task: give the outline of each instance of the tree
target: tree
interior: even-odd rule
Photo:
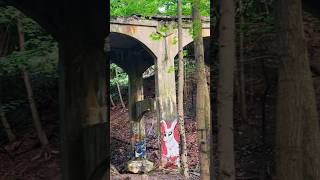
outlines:
[[[244,35],[243,28],[242,28],[244,25],[244,11],[243,4],[242,0],[239,0],[240,18],[240,26],[239,49],[240,52],[239,53],[240,56],[238,60],[238,85],[240,86],[238,96],[240,103],[240,107],[241,117],[243,121],[247,121],[247,113],[246,96],[245,83],[244,64]]]
[[[123,100],[121,90],[118,82],[116,80],[116,83],[118,91],[119,96],[123,109],[125,109],[126,108]],[[118,77],[118,73],[117,69],[115,69],[116,77]]]
[[[236,61],[235,52],[235,15],[234,0],[222,0],[220,5],[221,10],[219,30],[219,74],[217,98],[218,103],[217,106],[218,130],[218,150],[219,166],[218,179],[229,180],[235,180],[234,151],[234,145],[233,122],[233,113],[234,75],[234,66]]]
[[[125,109],[126,108],[123,99],[121,91],[121,87],[119,86],[124,86],[122,85],[128,86],[128,75],[119,67],[115,64],[110,64],[110,69],[112,69],[113,74],[112,72],[113,77],[114,78],[110,79],[110,83],[112,86],[116,86],[120,101],[123,109]],[[110,97],[111,98],[112,98],[111,94]]]
[[[183,38],[182,31],[182,5],[181,0],[177,0],[178,14],[178,47],[179,51],[178,56],[179,65],[178,80],[178,113],[179,127],[181,139],[181,158],[183,174],[185,178],[185,179],[189,179],[189,173],[187,161],[187,151],[186,136],[184,124],[184,111],[183,107],[184,79],[184,71],[183,50],[183,41],[182,36]]]
[[[164,15],[171,16],[176,16],[177,10],[177,5],[176,0],[111,0],[110,3],[111,16],[131,16],[135,15],[148,16]],[[199,0],[199,10],[201,15],[204,16],[209,16],[209,5],[210,1],[208,0]],[[187,1],[182,1],[182,14],[185,15],[191,15],[191,4],[192,4],[190,0],[185,0]],[[140,7],[145,7],[143,8]]]
[[[200,165],[200,174],[202,180],[210,179],[210,157],[211,137],[210,106],[209,91],[207,83],[205,63],[204,62],[204,51],[202,33],[202,26],[201,17],[199,12],[199,8],[200,0],[192,0],[192,12],[193,28],[194,46],[194,50],[196,62],[196,67],[197,71],[196,75],[197,77],[197,85],[196,108],[196,117],[198,133],[198,137]]]
[[[316,180],[320,179],[320,135],[318,113],[316,108],[315,93],[312,80],[303,28],[302,17],[301,0],[278,0],[278,16],[279,28],[280,61],[278,83],[277,114],[276,144],[278,152],[276,162],[278,179],[285,180],[302,180],[300,179]]]
[[[115,104],[113,100],[112,95],[110,95],[110,100],[112,107],[115,107]]]
[[[28,96],[28,98],[32,114],[34,125],[36,129],[38,136],[43,148],[47,148],[48,143],[48,139],[45,133],[42,128],[38,111],[34,100],[32,87],[31,84],[29,77],[29,74],[25,66],[23,65],[21,65],[21,70],[23,74],[23,77]],[[20,51],[24,51],[25,49],[24,29],[23,26],[21,19],[22,19],[22,15],[21,14],[16,18],[17,22],[17,27],[19,39],[19,47]]]
[[[7,134],[9,141],[11,142],[15,141],[16,137],[11,128],[9,123],[8,122],[5,114],[4,107],[1,100],[2,100],[2,95],[1,97],[2,93],[1,95],[2,90],[1,81],[0,82],[0,116],[2,124]]]

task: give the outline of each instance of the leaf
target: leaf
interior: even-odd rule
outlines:
[[[163,38],[163,36],[161,34],[157,33],[151,33],[149,37],[153,40],[159,40]]]
[[[188,50],[183,50],[183,57],[186,57],[188,54]]]
[[[175,71],[175,67],[173,66],[171,66],[167,69],[167,73],[173,73]]]
[[[172,40],[172,44],[174,45],[177,44],[177,40],[178,41],[176,36],[174,36]]]

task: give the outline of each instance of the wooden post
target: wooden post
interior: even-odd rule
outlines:
[[[101,167],[105,165],[107,170],[109,163],[107,159],[107,121],[105,100],[106,76],[106,61],[103,49],[103,42],[100,47],[95,46],[91,46],[81,41],[73,39],[73,40],[64,41],[59,44],[60,61],[59,64],[60,86],[60,100],[61,138],[62,160],[62,168],[63,180],[68,180],[72,179],[83,180],[92,179],[91,177],[97,175],[97,167]],[[105,172],[101,171],[98,176],[101,178]]]

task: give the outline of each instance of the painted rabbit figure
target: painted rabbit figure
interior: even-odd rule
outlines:
[[[179,156],[179,144],[175,138],[174,135],[174,130],[177,123],[177,122],[176,118],[172,123],[170,127],[171,128],[169,128],[164,120],[161,121],[161,124],[162,122],[165,129],[164,128],[163,140],[165,143],[166,148],[167,152],[166,157],[168,158],[175,157]]]

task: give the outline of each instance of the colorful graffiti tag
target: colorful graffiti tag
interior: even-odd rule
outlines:
[[[145,152],[146,148],[145,147],[145,143],[143,139],[140,139],[142,140],[136,142],[135,145],[135,157],[138,158],[145,158]]]
[[[162,167],[167,168],[173,168],[171,169],[179,168],[180,166],[179,146],[179,133],[177,123],[177,119],[175,119],[172,123],[168,123],[164,120],[161,121],[161,138],[162,140],[161,144],[162,150],[161,161]]]
[[[131,141],[133,149],[133,155],[132,153],[133,158],[145,158],[146,156],[145,152],[146,152],[145,140],[144,139],[145,134],[144,129],[144,124],[141,120],[140,122],[132,122],[132,136]]]

